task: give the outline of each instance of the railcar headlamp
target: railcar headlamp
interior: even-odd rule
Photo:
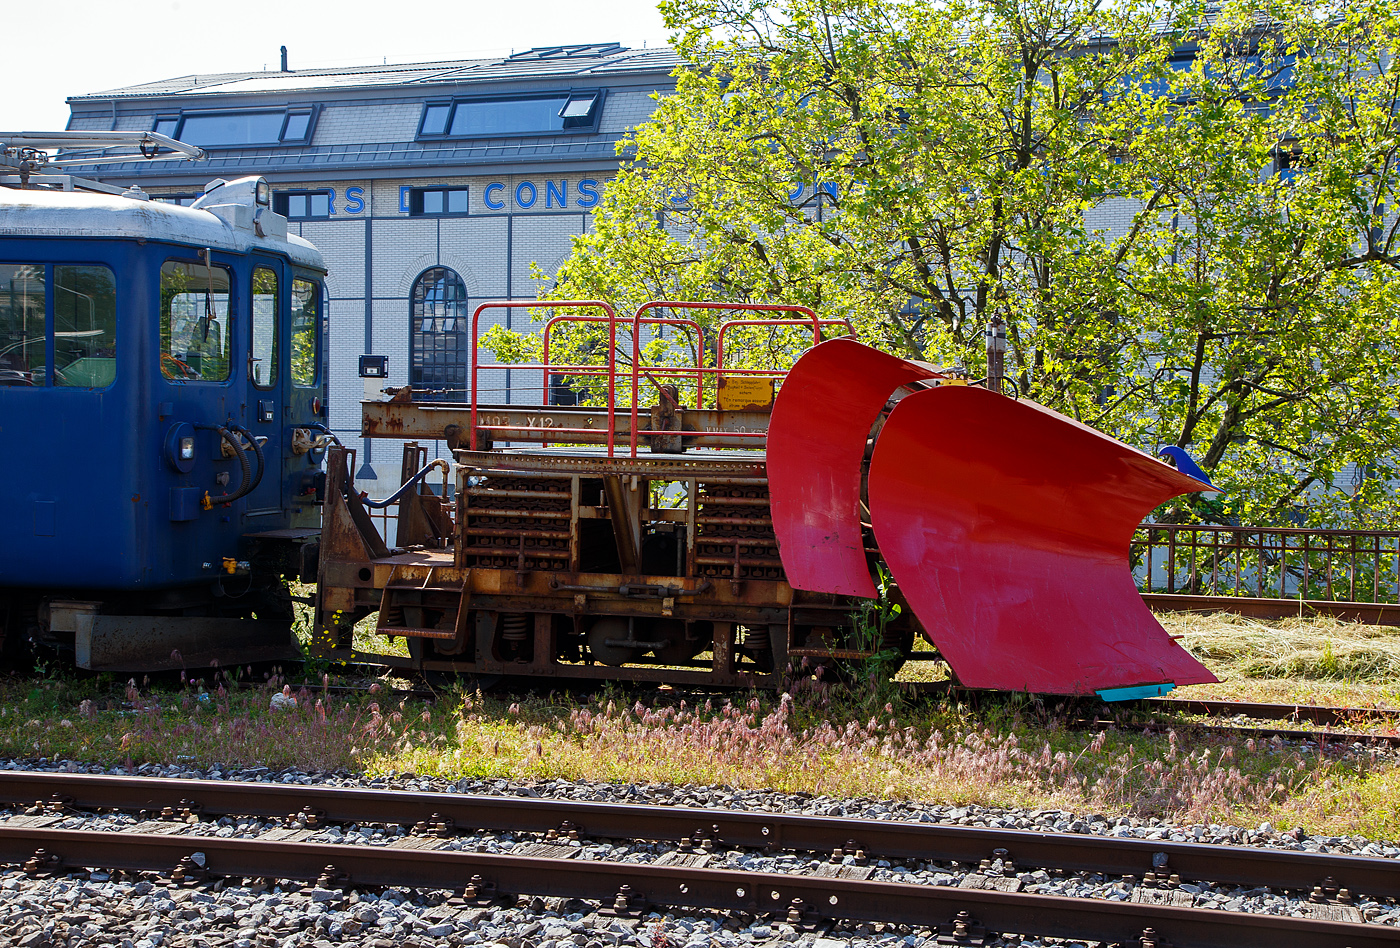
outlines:
[[[194,468],[195,462],[196,439],[193,425],[183,422],[174,423],[168,430],[164,442],[164,454],[167,464],[175,471],[182,474],[188,474]]]
[[[257,204],[263,206],[270,206],[271,193],[270,186],[267,181],[261,179],[257,181],[255,191],[255,199]]]

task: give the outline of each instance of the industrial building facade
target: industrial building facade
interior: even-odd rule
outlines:
[[[611,43],[537,49],[503,58],[347,68],[189,76],[71,98],[69,130],[155,130],[206,149],[210,159],[199,162],[134,162],[75,170],[114,185],[138,185],[157,199],[189,203],[211,179],[260,174],[273,185],[275,208],[290,219],[289,229],[315,243],[328,262],[329,368],[329,426],[348,443],[359,431],[359,355],[371,353],[388,357],[386,386],[410,384],[437,399],[464,399],[471,312],[483,300],[535,297],[539,287],[534,268],[551,275],[569,253],[573,237],[586,231],[607,181],[620,166],[615,147],[630,128],[651,115],[657,94],[670,91],[676,58],[669,50],[630,50]],[[371,443],[360,443],[361,478],[397,482],[397,450],[380,449],[377,467]],[[489,310],[481,324],[529,325],[525,310]],[[485,391],[483,400],[538,399],[540,392]],[[495,372],[493,387],[509,385],[509,373]]]

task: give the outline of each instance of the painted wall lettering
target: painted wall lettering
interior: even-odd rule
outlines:
[[[595,206],[599,203],[598,182],[593,179],[584,179],[579,182],[578,187],[579,196],[576,202],[578,207],[587,209]]]
[[[557,206],[562,208],[567,206],[567,199],[568,183],[567,179],[562,179],[557,184],[553,181],[546,181],[546,208],[551,208]]]
[[[601,199],[601,185],[597,179],[589,178],[578,180],[571,190],[570,178],[541,180],[517,179],[513,189],[504,181],[493,181],[482,187],[480,205],[473,205],[470,213],[482,213],[482,207],[489,213],[516,210],[526,210],[538,207],[542,210],[561,210],[570,209],[589,210],[597,206]],[[366,205],[363,188],[346,188],[344,213],[361,213]],[[442,185],[404,185],[399,187],[399,212],[406,215],[411,213],[410,194],[416,188],[446,186]],[[544,199],[543,206],[539,205],[542,192]],[[680,197],[677,202],[683,203],[686,198]],[[463,185],[450,185],[457,189]]]

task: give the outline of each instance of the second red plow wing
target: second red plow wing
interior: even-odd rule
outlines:
[[[872,524],[883,558],[918,618],[965,687],[1075,694],[1169,682],[1179,685],[1214,681],[1215,677],[1168,635],[1138,595],[1127,563],[1132,532],[1146,514],[1169,498],[1207,486],[1120,442],[1045,408],[973,387],[958,386],[919,391],[902,400],[886,420],[871,461],[868,486]]]

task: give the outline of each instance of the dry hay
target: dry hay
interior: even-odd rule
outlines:
[[[1400,680],[1400,628],[1363,625],[1324,617],[1263,620],[1223,613],[1205,615],[1184,613],[1159,616],[1170,633],[1181,636],[1181,644],[1208,666],[1240,677],[1270,679],[1289,678],[1299,679],[1386,682]]]

